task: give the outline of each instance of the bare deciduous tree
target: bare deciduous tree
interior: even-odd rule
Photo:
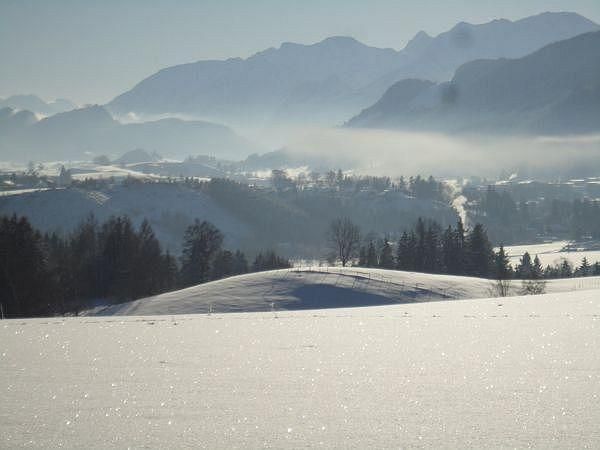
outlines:
[[[505,297],[509,296],[511,284],[511,280],[507,279],[497,279],[492,285],[490,291],[490,295],[494,297]]]
[[[337,258],[341,261],[343,267],[345,267],[350,259],[356,255],[360,242],[360,232],[359,227],[352,222],[349,218],[338,218],[331,223],[329,233],[329,239],[332,246],[336,253]]]

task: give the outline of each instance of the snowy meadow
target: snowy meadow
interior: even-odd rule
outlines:
[[[600,388],[600,291],[592,290],[538,296],[425,303],[364,308],[235,314],[60,318],[4,321],[0,326],[0,374],[3,391],[0,413],[2,447],[106,447],[293,448],[438,447],[596,447],[600,437],[597,425]]]

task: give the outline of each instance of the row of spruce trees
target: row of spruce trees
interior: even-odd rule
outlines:
[[[242,251],[233,252],[223,248],[223,233],[210,223],[196,220],[185,232],[182,255],[178,258],[163,250],[149,222],[145,220],[137,229],[128,217],[112,217],[100,225],[92,215],[66,236],[57,233],[43,234],[34,228],[25,217],[0,217],[0,306],[5,317],[26,317],[75,313],[99,303],[118,303],[242,273],[290,267],[290,263],[271,251],[259,253],[251,265]]]
[[[525,252],[515,267],[511,265],[502,245],[496,255],[496,266],[499,276],[496,278],[507,279],[538,280],[577,277],[600,276],[600,262],[590,264],[585,256],[579,266],[575,266],[566,259],[553,265],[548,265],[544,268],[541,263],[540,259],[537,255],[532,259],[529,253]]]
[[[496,273],[495,268],[495,254],[491,243],[484,228],[481,224],[477,224],[469,231],[465,230],[462,221],[458,221],[456,227],[448,226],[445,230],[436,221],[429,221],[419,218],[414,228],[403,232],[395,249],[387,238],[383,240],[378,252],[375,241],[371,240],[360,248],[358,265],[365,267],[378,267],[408,271],[443,274],[464,275],[483,277],[494,277]]]
[[[600,261],[591,265],[584,256],[580,265],[575,268],[569,261],[564,260],[557,264],[543,267],[537,254],[533,259],[526,251],[514,268],[511,264],[503,246],[495,252],[483,224],[477,224],[469,231],[465,230],[462,221],[458,221],[456,227],[449,226],[444,230],[436,221],[426,221],[419,218],[414,228],[403,232],[395,249],[387,237],[378,243],[372,239],[360,247],[358,265],[362,267],[375,267],[418,272],[472,276],[485,278],[534,280],[575,277],[600,276]]]

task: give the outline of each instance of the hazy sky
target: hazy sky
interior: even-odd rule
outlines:
[[[312,43],[332,35],[348,35],[374,46],[400,48],[421,29],[433,35],[447,30],[460,21],[480,23],[496,18],[516,19],[545,11],[574,11],[600,23],[600,0],[278,0],[15,0],[0,0],[0,98],[15,93],[36,93],[47,99],[66,97],[80,103],[104,103],[160,68],[201,59],[247,56],[255,52],[287,41]]]

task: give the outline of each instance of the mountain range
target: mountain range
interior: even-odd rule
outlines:
[[[103,106],[94,105],[58,114],[39,120],[33,112],[8,108],[0,109],[0,151],[4,158],[17,161],[40,160],[81,160],[102,154],[115,155],[139,148],[155,151],[166,157],[182,158],[189,155],[208,154],[222,157],[239,158],[258,150],[257,146],[247,141],[225,126],[201,121],[187,121],[171,118],[145,122],[124,124],[114,119]]]
[[[49,116],[54,114],[71,110],[76,108],[76,105],[66,99],[57,99],[48,103],[36,95],[28,94],[26,95],[14,95],[4,99],[0,99],[0,109],[7,107],[20,110],[26,110],[42,116]]]
[[[370,47],[348,37],[332,37],[312,45],[288,43],[258,53],[246,59],[237,58],[220,61],[202,61],[165,68],[142,81],[130,90],[118,96],[106,106],[118,116],[133,112],[139,114],[186,114],[228,124],[314,123],[324,125],[339,124],[375,102],[397,81],[411,78],[442,82],[451,79],[456,69],[465,63],[477,59],[520,58],[548,44],[600,29],[598,25],[578,14],[564,12],[541,14],[516,21],[498,20],[478,25],[461,22],[448,31],[432,37],[424,32],[418,33],[402,51]]]
[[[18,95],[0,101],[0,149],[3,159],[26,160],[86,159],[101,154],[113,156],[139,148],[171,158],[208,154],[224,159],[240,159],[262,149],[236,134],[229,126],[243,125],[245,129],[281,124],[330,126],[345,123],[352,127],[398,128],[411,130],[556,133],[600,132],[600,26],[576,13],[542,13],[518,21],[498,20],[478,25],[461,22],[448,31],[433,37],[421,31],[401,51],[371,47],[348,37],[332,37],[311,45],[288,43],[258,53],[246,59],[237,58],[220,61],[203,61],[166,68],[152,75],[104,106],[93,105],[77,109],[67,99],[47,102],[33,95]],[[130,123],[114,119],[136,117],[147,121]]]
[[[348,122],[350,127],[393,128],[412,130],[431,130],[449,132],[498,132],[548,134],[568,134],[600,132],[600,32],[592,32],[551,44],[525,57],[514,59],[476,60],[460,66],[450,82],[436,84],[431,82],[411,79],[401,81],[392,86],[378,102]]]

